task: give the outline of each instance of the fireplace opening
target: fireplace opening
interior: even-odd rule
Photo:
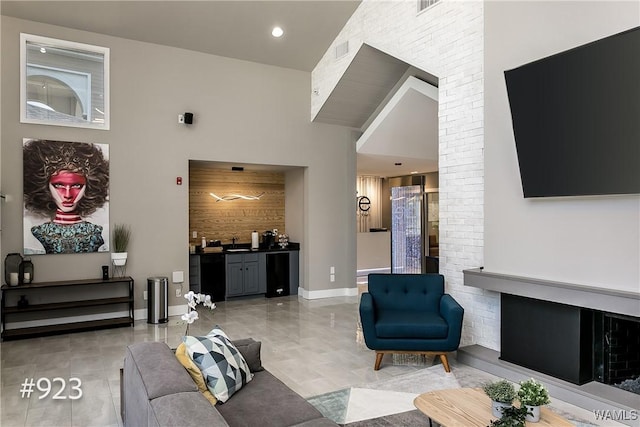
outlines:
[[[502,293],[501,298],[501,359],[580,385],[592,381],[596,381],[621,388],[640,395],[640,318],[616,314]]]
[[[618,387],[640,395],[640,319],[628,316],[602,312],[596,312],[594,319],[594,333],[596,346],[594,348],[594,365],[595,379],[600,382]]]

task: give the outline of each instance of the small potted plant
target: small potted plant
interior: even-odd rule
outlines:
[[[124,224],[115,224],[112,231],[113,251],[111,254],[111,259],[114,266],[121,267],[125,265],[128,257],[128,247],[131,236],[131,230],[129,226]]]
[[[538,422],[540,418],[540,406],[550,403],[550,398],[547,389],[540,383],[532,378],[528,380],[520,382],[520,388],[517,394],[519,400],[522,405],[527,407],[528,412],[526,420],[533,422]]]
[[[483,390],[489,397],[492,401],[492,414],[494,417],[501,418],[503,409],[510,407],[517,394],[516,393],[514,385],[506,380],[501,380],[486,384],[483,388]]]

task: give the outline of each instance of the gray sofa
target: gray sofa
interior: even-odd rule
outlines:
[[[225,426],[237,427],[244,426],[279,427],[290,426],[311,427],[338,426],[334,422],[326,418],[313,406],[266,370],[255,371],[252,380],[236,393],[225,403],[212,406],[200,392],[188,373],[176,358],[174,353],[165,343],[155,342],[144,342],[130,345],[126,350],[122,379],[122,410],[124,426],[128,427],[177,426],[206,426],[210,427]]]

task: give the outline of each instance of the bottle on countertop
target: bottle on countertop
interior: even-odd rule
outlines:
[[[207,246],[206,240],[207,239],[203,236],[201,240],[201,245],[203,249]]]

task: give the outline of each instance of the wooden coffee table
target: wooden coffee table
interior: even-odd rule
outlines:
[[[422,394],[415,398],[413,405],[432,420],[442,426],[470,426],[487,427],[494,418],[491,411],[491,402],[488,396],[479,388],[460,388],[435,391]],[[538,427],[573,427],[573,424],[545,407],[541,407],[541,420],[537,423],[526,423],[527,426]]]

